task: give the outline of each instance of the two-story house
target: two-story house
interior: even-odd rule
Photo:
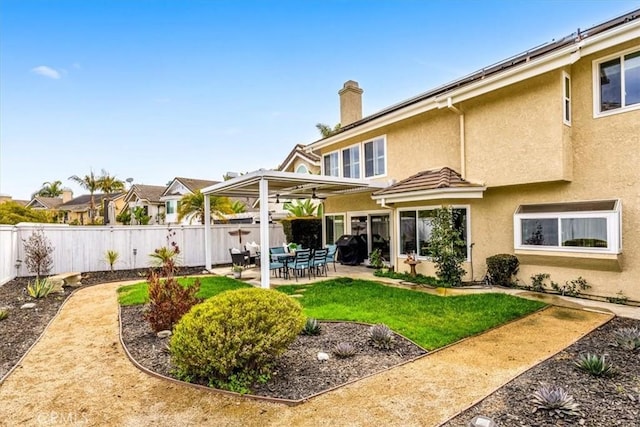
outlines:
[[[415,253],[422,261],[417,270],[432,275],[435,269],[427,257],[433,210],[444,205],[452,206],[458,214],[457,222],[467,246],[466,279],[481,279],[486,272],[485,258],[498,253],[513,253],[521,260],[519,279],[529,284],[532,274],[547,273],[559,284],[583,276],[593,288],[588,292],[608,297],[618,294],[640,301],[640,237],[640,67],[640,10],[526,52],[368,116],[362,117],[362,91],[356,82],[347,81],[340,93],[342,131],[305,147],[321,156],[322,175],[365,179],[388,185],[370,193],[329,197],[325,202],[325,242],[331,243],[341,234],[366,234],[371,251],[374,241],[388,240],[388,249],[384,255],[400,270],[407,253]]]
[[[136,209],[141,209],[143,214],[149,217],[149,224],[163,224],[165,220],[165,203],[159,199],[167,187],[163,186],[148,185],[138,184],[134,184],[128,191],[124,199],[125,205],[123,209],[127,209],[132,212]],[[135,222],[135,218],[132,220]]]
[[[305,182],[299,173],[260,171],[203,189],[204,194],[225,195],[260,195],[261,199],[280,194],[324,196],[324,241],[329,244],[342,234],[361,234],[367,242],[369,251],[378,247],[398,270],[409,269],[404,262],[409,252],[419,258],[418,272],[434,275],[434,266],[428,258],[433,212],[441,206],[452,206],[466,246],[465,280],[480,280],[486,272],[486,257],[501,253],[515,254],[521,262],[518,278],[528,285],[533,274],[546,273],[559,284],[582,277],[592,286],[589,293],[605,297],[623,296],[640,302],[640,241],[638,235],[640,217],[640,9],[617,18],[525,52],[367,116],[362,116],[362,90],[355,81],[347,81],[340,92],[341,129],[335,134],[304,146],[304,150],[321,157],[321,176],[309,175]]]

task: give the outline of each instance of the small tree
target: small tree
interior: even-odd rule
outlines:
[[[461,266],[462,262],[466,259],[465,243],[462,237],[461,230],[455,226],[455,222],[457,213],[448,205],[435,211],[435,215],[432,222],[432,230],[429,254],[436,266],[436,272],[439,279],[451,286],[460,286],[462,277],[466,272]]]
[[[25,252],[24,259],[27,270],[32,273],[35,273],[38,279],[42,275],[48,274],[52,270],[53,262],[52,253],[54,249],[49,240],[44,234],[43,229],[39,229],[32,232],[31,236],[27,239],[23,239]]]

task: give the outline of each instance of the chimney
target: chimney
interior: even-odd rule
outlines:
[[[340,97],[340,108],[341,118],[340,125],[343,127],[359,120],[362,118],[362,97],[363,89],[361,89],[356,81],[350,80],[345,82],[342,89],[338,92]]]
[[[65,203],[73,199],[73,194],[72,190],[68,189],[63,189],[62,196],[62,202]]]

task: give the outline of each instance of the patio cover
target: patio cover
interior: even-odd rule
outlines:
[[[269,243],[269,223],[268,198],[278,196],[284,199],[296,197],[303,198],[326,197],[332,195],[340,195],[364,192],[371,192],[384,187],[384,185],[367,180],[308,174],[304,174],[269,170],[259,170],[201,189],[203,195],[209,195],[233,197],[258,197],[260,204],[261,279],[261,287],[270,288],[269,254],[267,250]],[[211,252],[210,248],[211,236],[211,221],[209,215],[205,215],[205,267],[208,271],[211,267]],[[205,212],[209,211],[210,207],[209,197],[205,197]]]

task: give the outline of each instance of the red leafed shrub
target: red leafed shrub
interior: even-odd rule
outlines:
[[[156,272],[152,271],[149,273],[148,280],[149,304],[145,314],[145,319],[149,322],[152,329],[156,332],[164,330],[172,330],[173,326],[199,301],[195,296],[200,288],[200,283],[197,279],[192,285],[185,287],[179,284],[173,275],[175,267],[172,259],[164,261],[162,271],[166,278],[162,279]]]

